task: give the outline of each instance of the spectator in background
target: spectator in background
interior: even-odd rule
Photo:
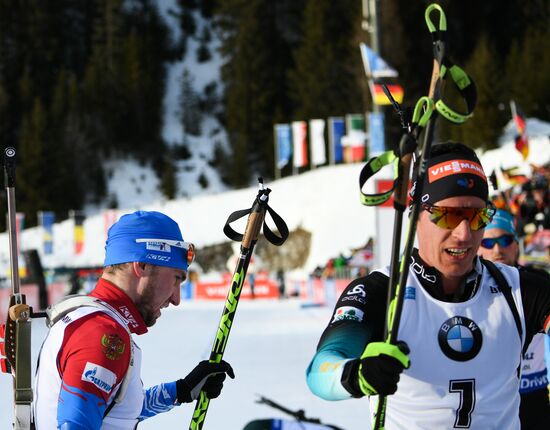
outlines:
[[[545,334],[539,333],[534,336],[523,357],[520,386],[521,401],[520,407],[521,430],[538,429],[550,423],[550,405],[547,386],[548,382],[545,361]],[[513,216],[509,212],[499,209],[494,216],[492,221],[485,229],[484,234],[478,254],[484,258],[491,261],[517,267],[521,270],[535,270],[539,273],[545,274],[549,282],[539,288],[550,288],[550,275],[543,271],[518,266],[519,249]]]

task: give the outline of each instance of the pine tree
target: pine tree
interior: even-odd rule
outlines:
[[[484,36],[480,41],[471,57],[465,66],[468,73],[473,79],[477,88],[477,103],[474,111],[474,115],[463,124],[457,126],[442,119],[439,122],[441,130],[440,139],[444,140],[451,139],[463,142],[475,148],[480,147],[486,149],[495,147],[503,127],[509,118],[502,110],[502,106],[507,103],[498,60],[495,55],[495,51]],[[448,104],[458,111],[465,112],[466,109],[462,100],[456,92],[450,94],[454,88],[450,81],[445,88],[445,99]]]
[[[194,79],[188,69],[184,69],[181,79],[181,89],[180,100],[181,116],[184,135],[184,144],[187,144],[187,135],[198,136],[201,134],[201,127],[202,115],[200,109],[200,99],[194,89]]]
[[[17,185],[20,198],[19,210],[26,214],[26,218],[31,226],[36,223],[37,211],[51,207],[48,197],[49,190],[44,190],[43,186],[48,180],[51,173],[42,162],[47,151],[45,143],[47,136],[47,122],[46,113],[41,100],[36,98],[32,112],[24,118],[21,124],[19,147],[17,158],[18,167],[17,176],[18,180]]]
[[[308,0],[304,14],[304,34],[302,42],[295,54],[296,69],[290,71],[290,77],[292,96],[296,106],[295,118],[307,119],[320,117],[325,118],[329,116],[364,110],[361,101],[358,80],[364,79],[364,75],[358,76],[353,72],[359,70],[360,56],[358,45],[353,45],[354,30],[359,20],[359,2],[350,0],[335,2],[328,0]]]
[[[273,124],[283,117],[289,118],[291,106],[288,94],[287,72],[292,62],[289,46],[297,28],[291,24],[287,24],[284,20],[290,7],[290,2],[273,2],[265,0],[231,0],[222,2],[217,19],[218,27],[222,33],[221,55],[227,60],[222,69],[222,78],[224,82],[224,116],[227,133],[233,154],[228,170],[231,183],[236,186],[248,185],[253,172],[269,177],[273,174]]]

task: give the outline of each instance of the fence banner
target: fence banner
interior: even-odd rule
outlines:
[[[53,226],[55,222],[55,213],[50,211],[40,211],[38,214],[39,223],[43,230],[43,251],[45,255],[49,255],[53,254]]]
[[[384,127],[384,112],[374,112],[368,114],[369,138],[369,156],[372,157],[382,154],[385,150]]]
[[[343,117],[330,117],[328,120],[329,153],[330,157],[330,164],[341,163],[344,161],[343,154],[342,138],[345,134],[345,121]]]
[[[309,164],[308,158],[307,137],[307,123],[304,121],[293,121],[292,124],[293,155],[293,167],[303,167]]]
[[[277,149],[276,158],[276,164],[278,169],[281,169],[287,165],[290,161],[292,154],[292,133],[291,129],[290,124],[275,124],[276,145]]]
[[[318,166],[326,163],[327,159],[326,154],[326,146],[324,133],[325,131],[325,119],[314,119],[309,121],[310,131],[311,164],[314,166]]]
[[[73,219],[74,223],[74,231],[73,235],[74,245],[74,251],[77,255],[81,253],[84,247],[85,238],[84,231],[84,225],[85,216],[82,211],[76,211],[72,210],[70,214]]]

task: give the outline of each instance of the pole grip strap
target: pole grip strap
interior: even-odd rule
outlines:
[[[477,90],[474,82],[465,71],[458,66],[455,65],[446,57],[440,71],[440,78],[446,80],[450,76],[455,87],[463,99],[467,108],[467,112],[460,112],[449,106],[441,98],[435,102],[435,108],[440,115],[449,121],[456,124],[462,124],[472,117],[477,100]]]
[[[278,235],[272,231],[264,220],[263,225],[263,232],[266,239],[271,243],[277,246],[282,245],[288,237],[289,233],[288,227],[282,217],[275,212],[267,203],[261,201],[261,205],[265,205],[265,208],[270,215],[280,235]],[[230,225],[232,223],[252,213],[252,208],[249,209],[239,210],[230,214],[224,226],[223,230],[226,236],[233,241],[242,242],[244,235],[234,230]]]

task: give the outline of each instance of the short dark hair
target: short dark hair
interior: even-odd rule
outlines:
[[[430,152],[430,158],[445,154],[452,154],[450,153],[463,154],[472,157],[479,160],[474,150],[468,146],[462,143],[458,142],[450,141],[445,142],[432,145]]]

